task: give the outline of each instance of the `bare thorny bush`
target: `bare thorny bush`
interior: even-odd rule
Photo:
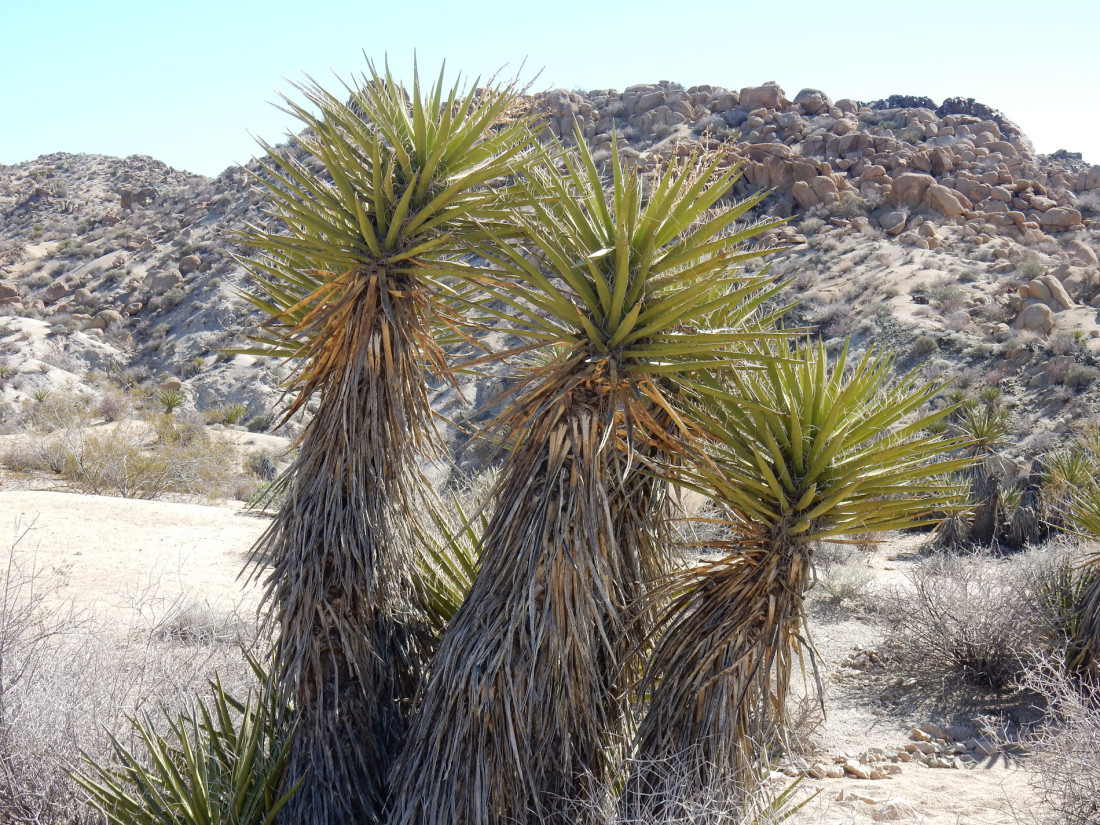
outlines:
[[[814,554],[815,572],[814,593],[830,607],[840,608],[844,607],[861,608],[873,606],[877,596],[873,583],[875,576],[874,569],[868,565],[867,557],[873,546],[873,542],[852,543],[820,542]]]
[[[79,766],[82,752],[103,763],[112,760],[108,734],[114,733],[124,745],[133,746],[129,717],[146,715],[157,721],[163,709],[184,709],[217,671],[228,688],[249,683],[250,672],[240,648],[255,642],[256,626],[231,607],[223,611],[190,597],[161,597],[155,587],[110,614],[76,610],[61,594],[65,572],[39,568],[26,545],[33,540],[32,527],[17,526],[15,539],[0,561],[0,822],[46,824],[96,822],[82,802],[83,796],[67,772]]]
[[[777,825],[790,817],[809,800],[799,785],[766,784],[744,789],[734,782],[719,783],[700,782],[693,774],[692,765],[697,763],[687,753],[678,758],[666,759],[659,762],[628,760],[622,767],[623,774],[643,772],[656,781],[644,791],[660,803],[644,806],[648,814],[643,818],[633,815],[629,806],[624,807],[619,798],[618,778],[600,787],[590,800],[578,805],[571,812],[573,822],[592,822],[601,825]]]
[[[124,419],[95,427],[96,415],[87,399],[74,395],[40,401],[23,414],[18,424],[24,435],[7,451],[2,461],[13,470],[54,474],[64,484],[82,493],[149,499],[171,494],[215,496],[224,492],[237,466],[234,452],[207,433],[202,423],[183,414],[150,414],[142,419]]]
[[[1015,691],[1022,676],[1035,665],[1038,653],[1059,644],[1064,630],[1056,591],[1059,574],[1070,561],[1063,551],[1048,550],[1001,559],[985,555],[937,555],[926,558],[910,576],[909,588],[892,593],[887,606],[893,628],[888,642],[897,668],[929,688],[951,693],[961,689],[982,692],[1002,693]]]
[[[1036,768],[1033,772],[1034,782],[1043,795],[1044,807],[1054,813],[1048,821],[1062,825],[1097,825],[1100,821],[1100,685],[1083,681],[1065,672],[1054,658],[1042,657],[1026,676],[1023,685],[1046,698],[1047,711],[1044,723],[1030,741]]]

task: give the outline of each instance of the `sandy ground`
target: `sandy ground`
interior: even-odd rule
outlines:
[[[802,780],[803,796],[817,790],[817,796],[790,821],[793,825],[841,825],[887,821],[916,822],[928,825],[1013,825],[1036,822],[1033,806],[1038,802],[1026,761],[1000,754],[984,758],[972,769],[931,768],[916,762],[900,764],[901,773],[883,780],[840,779]],[[880,646],[887,629],[879,618],[850,609],[824,610],[811,608],[811,630],[824,683],[825,718],[810,737],[815,755],[807,760],[831,763],[838,756],[854,757],[871,748],[896,751],[911,741],[909,731],[923,721],[945,721],[913,708],[894,712],[877,701],[873,678],[864,679],[843,665],[856,651]],[[888,540],[869,551],[860,551],[852,557],[873,571],[872,593],[881,594],[890,589],[907,587],[907,574],[920,560],[925,538],[920,535],[890,534]],[[913,814],[889,818],[887,802],[895,802]]]
[[[901,774],[890,780],[870,781],[854,779],[822,780],[811,787],[821,792],[789,822],[793,825],[842,825],[883,821],[896,821],[937,825],[1022,825],[1037,822],[1032,804],[1028,773],[1024,768],[1007,766],[999,761],[966,771],[928,768],[923,766],[904,765]],[[890,802],[899,803],[914,812],[894,819],[883,818]]]
[[[0,526],[5,532],[3,542],[9,548],[17,544],[20,559],[31,559],[35,567],[50,574],[51,598],[70,602],[77,609],[107,609],[150,597],[169,602],[184,595],[219,608],[256,608],[259,589],[241,577],[251,546],[270,521],[239,506],[212,506],[104,497],[59,492],[5,491],[0,493]]]
[[[33,556],[35,566],[51,573],[56,586],[50,597],[71,602],[78,609],[108,610],[132,606],[136,600],[194,598],[217,608],[255,610],[260,589],[241,577],[250,547],[269,522],[267,518],[248,513],[241,507],[140,501],[55,492],[5,491],[0,492],[0,523],[7,532],[5,542],[18,545],[19,557]],[[832,825],[884,821],[918,822],[930,825],[1011,825],[1036,821],[1032,809],[1035,799],[1026,762],[1008,761],[1003,755],[990,757],[971,770],[936,769],[915,763],[904,764],[900,774],[885,780],[831,779],[802,781],[803,791],[820,790],[816,798],[791,821],[795,825]],[[825,682],[826,717],[812,736],[816,755],[811,761],[831,762],[835,756],[854,756],[871,747],[897,748],[909,741],[908,730],[928,717],[891,715],[861,690],[859,681],[838,676],[854,650],[879,645],[885,629],[872,617],[854,611],[816,612],[812,630]],[[862,557],[875,572],[874,587],[896,586],[905,582],[905,571],[919,560],[918,537],[895,537]],[[886,820],[887,801],[904,801],[914,813]]]

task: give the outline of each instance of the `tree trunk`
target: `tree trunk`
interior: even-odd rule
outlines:
[[[614,437],[603,437],[615,423],[614,411],[595,403],[548,419],[511,452],[503,471],[498,504],[484,536],[480,570],[470,593],[448,629],[433,660],[431,677],[395,771],[392,825],[503,825],[507,823],[579,823],[600,817],[597,802],[609,779],[609,755],[622,746],[626,702],[622,665],[633,646],[629,614],[645,564],[626,557],[618,532],[635,530],[640,517],[651,519],[662,508],[661,495],[651,493],[648,501],[625,502],[625,495],[614,472],[620,457]],[[626,554],[641,548],[637,536]]]
[[[325,370],[312,373],[320,388],[320,404],[301,441],[297,458],[288,475],[288,500],[252,552],[256,561],[269,563],[265,596],[277,628],[275,673],[281,690],[295,708],[298,720],[285,781],[287,788],[304,775],[303,783],[280,814],[281,821],[298,825],[347,825],[383,821],[389,766],[398,751],[424,668],[418,613],[412,588],[409,513],[422,512],[416,461],[424,436],[427,404],[415,334],[406,326],[416,321],[415,307],[401,307],[391,298],[391,312],[383,312],[374,277],[372,287],[361,290],[352,307],[333,313],[331,323],[342,325],[324,339],[344,346]],[[388,323],[388,337],[380,331]]]

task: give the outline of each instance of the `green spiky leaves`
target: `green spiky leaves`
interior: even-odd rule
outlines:
[[[672,410],[665,382],[690,381],[695,372],[740,363],[752,354],[747,342],[761,339],[774,316],[761,310],[780,288],[767,274],[747,276],[741,265],[773,250],[747,246],[747,242],[778,223],[740,223],[764,195],[717,207],[739,173],[719,156],[675,162],[648,178],[629,171],[615,150],[605,179],[582,139],[575,153],[564,154],[558,165],[536,170],[525,180],[528,204],[515,218],[522,245],[498,244],[489,256],[495,267],[477,281],[504,306],[496,315],[526,340],[561,347],[561,356],[548,367],[529,374],[543,385],[543,394],[533,406],[588,381],[597,393],[630,388],[624,395],[626,407]]]
[[[963,445],[960,441],[929,434],[927,428],[949,413],[947,409],[920,415],[920,408],[942,388],[937,384],[919,384],[913,374],[893,382],[893,360],[889,355],[869,353],[849,370],[845,352],[831,366],[823,343],[805,345],[788,358],[771,360],[759,371],[731,374],[729,389],[711,388],[700,415],[706,429],[716,437],[713,467],[703,466],[698,470],[705,490],[732,509],[746,524],[762,527],[767,534],[778,529],[802,541],[894,529],[928,523],[934,515],[958,507],[954,490],[942,482],[942,476],[968,466],[967,459],[942,459],[944,454]]]
[[[163,726],[159,727],[149,718],[131,720],[133,734],[145,753],[138,755],[111,736],[117,765],[104,765],[88,760],[91,774],[74,774],[74,779],[88,792],[90,806],[116,825],[270,825],[302,780],[287,782],[287,790],[280,790],[288,760],[293,724],[292,710],[280,701],[260,663],[250,657],[248,661],[260,682],[259,696],[251,694],[242,702],[226,692],[219,679],[211,684],[210,699],[196,698],[196,711],[180,714],[175,720],[166,712]]]
[[[517,96],[511,87],[484,89],[445,85],[443,73],[429,90],[422,90],[415,70],[411,94],[387,70],[382,74],[369,62],[368,73],[341,98],[312,82],[298,87],[306,103],[286,99],[286,110],[308,128],[293,145],[282,149],[263,144],[268,156],[255,176],[270,200],[269,215],[282,225],[278,232],[252,227],[237,238],[260,253],[242,261],[261,283],[261,292],[245,296],[270,318],[255,338],[264,354],[307,359],[309,364],[298,381],[305,395],[318,388],[332,359],[347,353],[333,342],[332,330],[346,321],[338,316],[374,278],[383,311],[390,313],[387,301],[426,289],[434,323],[449,327],[448,314],[440,300],[449,290],[435,278],[437,263],[468,247],[478,223],[492,224],[501,212],[492,208],[501,195],[488,184],[523,169],[533,139],[527,118],[512,115]],[[435,351],[428,339],[417,342],[426,351]],[[441,358],[433,358],[433,369],[446,369]]]

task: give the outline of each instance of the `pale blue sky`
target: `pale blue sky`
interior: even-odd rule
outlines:
[[[688,85],[706,83],[737,89],[775,79],[791,95],[810,85],[836,98],[874,99],[893,94],[972,97],[1000,109],[1023,128],[1042,153],[1064,147],[1100,164],[1100,70],[1095,57],[1100,34],[1100,2],[1077,0],[1054,3],[925,0],[911,3],[855,2],[635,2],[560,0],[551,4],[497,3],[474,0],[407,2],[189,0],[185,3],[119,0],[0,0],[0,163],[15,163],[54,151],[150,155],[176,167],[213,176],[232,163],[246,161],[258,151],[250,132],[277,143],[293,122],[269,104],[307,72],[328,86],[363,69],[363,52],[380,61],[387,53],[398,76],[408,77],[415,49],[423,72],[433,76],[444,57],[452,71],[485,76],[504,66],[513,71],[526,59],[525,79],[542,69],[536,88],[618,88],[665,79]]]

